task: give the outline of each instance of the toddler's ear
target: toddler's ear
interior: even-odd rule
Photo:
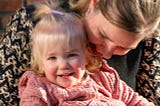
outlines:
[[[91,57],[91,53],[87,50],[85,52],[85,65],[87,65],[88,64]]]
[[[87,12],[87,14],[89,14],[93,12],[96,6],[96,4],[100,1],[98,0],[90,0]]]
[[[96,4],[100,1],[98,0],[90,0],[88,8],[90,9],[94,9],[96,6]]]

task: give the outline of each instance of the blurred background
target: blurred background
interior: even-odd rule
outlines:
[[[46,1],[44,0],[0,0],[0,37],[2,33],[3,33],[4,29],[6,26],[8,22],[11,15],[18,9],[26,5],[29,5],[33,3],[41,1]]]

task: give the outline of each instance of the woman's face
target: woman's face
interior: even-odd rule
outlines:
[[[130,50],[135,49],[138,44],[145,36],[146,35],[140,35],[133,33],[129,32],[118,27],[112,24],[104,17],[100,11],[95,11],[97,12],[91,12],[93,13],[86,15],[84,21],[85,19],[85,26],[87,30],[88,37],[91,43],[95,44],[96,46],[97,51],[105,58],[108,59],[114,54],[115,55],[124,55],[130,51]]]

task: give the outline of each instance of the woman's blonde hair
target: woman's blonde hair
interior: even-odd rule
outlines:
[[[157,27],[160,22],[160,0],[96,0],[98,1],[96,7],[94,7],[100,9],[102,13],[106,18],[109,21],[113,24],[130,32],[144,34],[149,34],[153,32]],[[82,14],[83,15],[87,10],[88,5],[90,1],[91,0],[69,0],[70,8],[72,10]]]
[[[52,48],[56,47],[56,45],[64,45],[68,47],[71,45],[75,45],[72,43],[74,40],[74,43],[80,43],[84,49],[84,54],[85,52],[86,47],[87,43],[87,40],[81,19],[74,14],[72,13],[67,13],[63,11],[59,7],[59,3],[52,0],[52,3],[51,1],[43,4],[38,4],[34,13],[34,19],[39,20],[37,24],[36,24],[31,37],[32,53],[32,64],[31,69],[35,71],[39,74],[42,75],[44,74],[43,70],[41,66],[43,65],[41,60],[44,53],[45,53]]]

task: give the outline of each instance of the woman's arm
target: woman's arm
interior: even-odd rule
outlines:
[[[151,38],[147,38],[144,43],[142,49],[143,50],[140,66],[138,72],[136,76],[136,91],[139,92],[139,93],[150,101],[156,104],[156,105],[160,105],[160,32],[158,29],[153,35]]]
[[[0,82],[1,82],[0,85],[0,105],[8,105],[6,106],[13,105],[17,105],[19,101],[18,92],[18,81],[20,77],[24,72],[25,71],[25,67],[29,67],[30,63],[30,47],[29,43],[30,39],[30,33],[33,27],[33,25],[32,21],[30,21],[31,16],[31,12],[35,9],[31,6],[27,7],[29,6],[18,9],[13,15],[12,15],[8,24],[4,32],[1,37],[0,42],[0,77],[1,75]]]

